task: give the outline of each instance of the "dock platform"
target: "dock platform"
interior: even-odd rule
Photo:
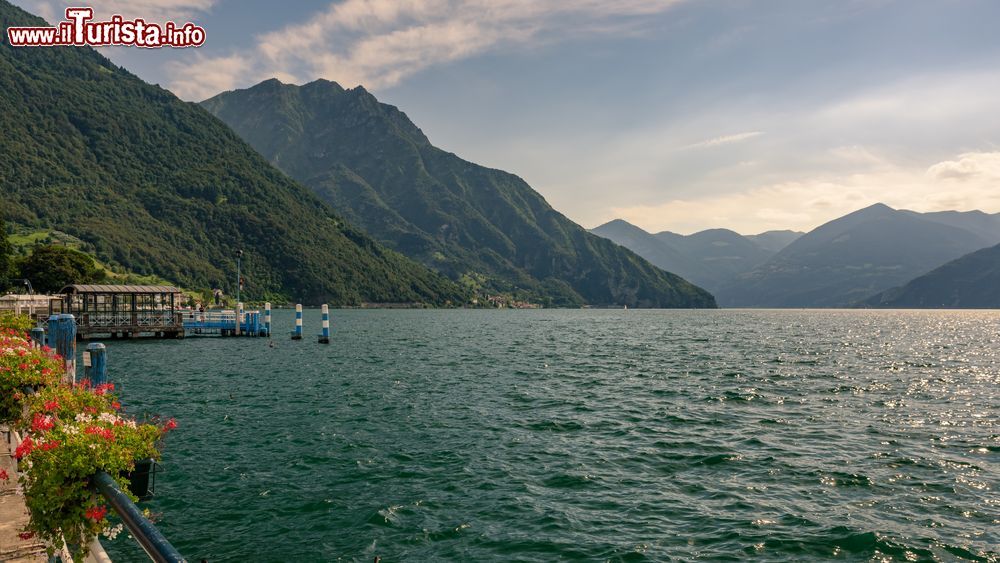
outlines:
[[[266,321],[266,316],[259,311],[245,311],[239,316],[235,310],[193,312],[183,317],[183,328],[186,335],[208,335],[266,337],[271,335],[270,323]],[[238,316],[242,317],[238,328],[236,320]]]

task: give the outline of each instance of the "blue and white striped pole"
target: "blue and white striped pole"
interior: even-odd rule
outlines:
[[[330,341],[330,332],[329,309],[327,303],[322,306],[322,331],[319,337],[319,343],[328,344]]]
[[[265,306],[265,316],[264,320],[266,336],[271,337],[271,303],[266,301]]]
[[[295,315],[295,328],[292,334],[292,340],[302,340],[302,304],[296,304]]]

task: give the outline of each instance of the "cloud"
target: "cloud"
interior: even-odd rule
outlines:
[[[93,8],[95,12],[95,19],[106,19],[115,14],[119,14],[126,18],[142,18],[149,22],[161,23],[168,21],[179,23],[188,21],[198,14],[208,12],[219,0],[90,0],[86,2],[67,3],[48,0],[24,0],[18,3],[27,10],[40,15],[51,23],[64,20],[66,6],[84,5]]]
[[[988,153],[966,153],[958,156],[956,160],[943,161],[930,167],[927,171],[927,175],[934,179],[941,180],[952,180],[964,182],[971,182],[982,181],[993,182],[996,187],[1000,188],[1000,152],[992,152]]]
[[[727,144],[735,143],[744,141],[765,134],[761,131],[746,132],[716,137],[698,142],[682,147],[682,149],[694,149],[709,148]]]
[[[232,84],[248,74],[251,68],[251,62],[245,57],[237,54],[226,57],[203,57],[199,54],[195,54],[195,64],[182,64],[175,62],[168,63],[167,68],[171,69],[183,66],[184,72],[178,74],[171,86],[174,93],[183,98],[207,90],[217,93],[230,89]]]
[[[331,4],[308,21],[259,35],[256,49],[243,55],[253,65],[246,71],[254,79],[283,73],[295,82],[306,82],[320,77],[338,81],[348,87],[360,84],[373,89],[388,87],[428,67],[463,59],[494,50],[563,40],[575,36],[614,33],[641,27],[647,16],[665,11],[681,0],[591,0],[538,2],[534,0],[348,0]],[[171,89],[187,99],[201,99],[220,91],[209,86],[197,88],[183,74],[205,74],[200,68],[218,66],[218,61],[205,58],[183,65],[173,65],[168,71],[172,78]],[[233,76],[223,89],[253,84],[247,77]],[[232,54],[218,58],[232,60]]]
[[[774,229],[789,228],[808,231],[822,223],[877,202],[921,212],[980,209],[991,212],[1000,211],[1000,152],[971,152],[958,155],[955,159],[936,163],[928,167],[896,165],[883,159],[881,165],[863,173],[836,175],[763,185],[740,192],[688,198],[677,198],[656,204],[613,207],[606,219],[622,218],[652,232],[664,230],[691,232],[714,226],[723,226],[748,234]],[[866,154],[870,151],[853,151],[852,155]]]

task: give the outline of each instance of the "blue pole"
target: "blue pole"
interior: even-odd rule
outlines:
[[[330,341],[330,333],[329,310],[328,305],[324,304],[322,307],[322,331],[319,337],[319,343],[328,344]]]
[[[31,332],[31,337],[35,348],[42,348],[45,344],[45,332],[44,328],[38,327],[34,327]]]
[[[294,331],[292,335],[292,340],[302,340],[302,304],[296,304],[295,317],[295,327]]]
[[[47,343],[51,348],[55,348],[58,340],[59,328],[59,318],[62,314],[53,314],[48,319],[48,338]]]
[[[101,343],[91,343],[86,347],[86,352],[89,356],[84,363],[85,375],[91,382],[94,386],[108,382],[107,371],[107,351],[105,345]]]
[[[57,344],[57,353],[64,358],[66,370],[65,373],[65,380],[70,383],[75,383],[76,371],[76,332],[75,317],[71,314],[61,314],[58,319],[59,329]]]

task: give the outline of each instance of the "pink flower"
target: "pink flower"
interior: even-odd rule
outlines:
[[[168,432],[176,428],[177,428],[178,424],[174,418],[170,418],[163,427],[163,432]]]
[[[7,470],[0,469],[0,480],[5,481],[9,480],[9,476],[6,471]]]
[[[28,540],[34,537],[36,533],[32,532],[23,532],[18,534],[18,537],[22,540]]]
[[[59,404],[57,400],[51,400],[53,401],[48,401],[44,403],[44,408],[45,410],[50,412],[55,410],[59,408]]]

